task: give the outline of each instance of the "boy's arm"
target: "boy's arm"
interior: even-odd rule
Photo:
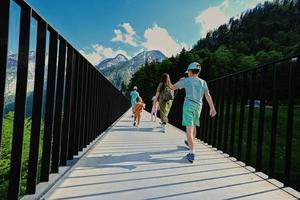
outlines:
[[[184,78],[181,78],[178,82],[173,85],[171,85],[171,89],[174,90],[180,89],[184,87],[180,86],[182,85],[182,80],[183,82]],[[179,87],[178,88],[178,86],[179,86]]]
[[[210,107],[210,116],[213,117],[216,115],[216,112],[212,98],[209,92],[210,91],[206,91],[205,93],[205,97]]]
[[[176,84],[179,82],[175,83],[174,85],[171,85],[171,90],[175,90],[174,91],[178,89],[176,86]]]

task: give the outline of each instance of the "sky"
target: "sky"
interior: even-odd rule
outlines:
[[[115,57],[118,54],[122,54],[129,58],[144,50],[159,50],[169,57],[178,53],[184,48],[189,49],[201,38],[205,36],[208,31],[212,30],[225,23],[232,17],[237,17],[242,12],[253,7],[259,3],[263,3],[266,0],[42,0],[26,0],[30,5],[93,64],[97,64],[107,58]],[[18,33],[16,26],[16,19],[11,19],[10,23],[13,28],[12,32]],[[19,16],[17,6],[12,5],[12,16]],[[36,24],[33,23],[32,28],[36,29]]]

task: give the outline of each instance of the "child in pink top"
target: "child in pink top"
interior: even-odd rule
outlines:
[[[159,102],[157,100],[156,96],[153,96],[152,100],[152,104],[151,117],[151,121],[155,121],[156,122],[157,115],[157,111],[159,107]]]

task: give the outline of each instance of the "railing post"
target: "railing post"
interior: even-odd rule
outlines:
[[[243,75],[242,80],[241,97],[240,108],[239,125],[238,140],[237,157],[240,161],[242,157],[242,142],[243,136],[244,118],[245,105],[246,99],[245,94],[247,79],[247,72],[244,72]]]
[[[217,145],[220,150],[222,146],[223,132],[223,126],[224,110],[224,105],[225,99],[224,95],[225,95],[224,89],[225,91],[225,87],[227,80],[227,78],[223,79],[221,79],[221,91],[220,93],[221,97],[220,104],[219,115],[219,119],[218,136],[218,141]]]
[[[99,107],[100,117],[99,115],[100,119],[99,123],[100,125],[100,132],[102,133],[104,129],[104,118],[103,103],[103,94],[104,86],[102,76],[100,76],[99,78],[100,92],[99,97],[99,101],[100,109]]]
[[[103,127],[104,127],[103,106],[103,89],[104,85],[103,83],[102,76],[100,76],[99,79],[100,88],[99,101],[99,110],[100,114],[99,112],[100,116],[99,115],[100,120],[99,122],[100,128],[100,132],[102,133],[104,129]]]
[[[96,81],[97,73],[97,69],[93,69],[94,73],[93,83],[94,87],[93,94],[93,110],[92,108],[93,114],[93,123],[92,121],[93,129],[93,142],[97,136],[96,134],[97,132],[96,120],[97,112],[97,88],[98,86]]]
[[[84,118],[84,97],[85,99],[84,93],[85,89],[85,77],[86,71],[84,66],[84,62],[85,62],[82,56],[80,58],[80,79],[80,85],[81,83],[79,90],[79,106],[80,106],[78,118],[79,118],[78,127],[77,129],[78,133],[78,146],[77,153],[82,150],[83,146],[83,141],[82,137]]]
[[[94,126],[94,122],[95,124],[94,120],[95,100],[94,102],[95,94],[95,72],[96,68],[95,70],[91,64],[92,73],[91,86],[92,86],[91,89],[92,89],[91,92],[91,123],[90,121],[91,125],[91,137],[90,141],[91,143],[94,139],[95,134],[93,133],[95,133]]]
[[[95,119],[96,123],[97,131],[97,135],[98,137],[100,133],[101,134],[100,118],[100,106],[99,102],[100,98],[100,93],[101,89],[100,80],[99,81],[100,77],[100,73],[97,71],[98,76],[96,76],[96,82],[97,88],[96,86],[97,91],[96,98],[96,102],[97,106],[96,111],[96,121]]]
[[[213,135],[212,146],[215,146],[216,144],[217,139],[218,125],[218,119],[220,114],[219,111],[219,107],[220,91],[220,80],[217,80],[216,83],[216,93],[215,91],[216,97],[216,105],[217,115],[215,119],[214,120],[214,130]]]
[[[0,8],[0,117],[0,160],[1,158],[2,135],[3,115],[4,99],[5,88],[6,74],[7,63],[8,43],[9,21],[10,7],[10,0],[2,0]]]
[[[259,118],[258,132],[257,141],[257,147],[256,166],[256,170],[259,171],[261,170],[262,155],[263,145],[264,130],[265,116],[265,81],[266,67],[263,67],[261,71],[260,84],[260,99]]]
[[[71,98],[70,105],[70,121],[69,125],[70,127],[69,138],[69,142],[67,159],[69,160],[73,159],[73,157],[75,153],[75,144],[76,132],[77,132],[75,128],[76,126],[76,118],[78,113],[78,109],[77,104],[78,96],[77,91],[79,78],[78,77],[78,57],[79,57],[77,52],[74,52],[74,58],[72,66],[71,86],[71,91],[70,100]]]
[[[208,118],[207,120],[207,107],[206,103],[203,103],[203,108],[202,121],[203,123],[201,124],[202,128],[202,129],[201,133],[197,133],[199,139],[204,140],[204,135],[206,134],[207,130],[207,126],[206,126]]]
[[[202,125],[201,123],[200,121],[200,128],[201,130],[201,126],[203,126],[202,133],[201,132],[202,138],[202,140],[206,142],[207,142],[208,132],[208,128],[209,118],[207,114],[208,113],[208,109],[209,109],[207,104],[206,102],[204,103],[203,101],[203,105],[205,108],[203,112],[203,114],[201,114],[205,120],[204,119]],[[205,119],[204,117],[205,115]]]
[[[207,132],[206,142],[210,144],[211,142],[212,134],[212,130],[213,120],[211,117],[209,120],[209,126],[208,124],[209,128],[208,133]]]
[[[233,89],[234,87],[233,94],[232,100],[233,98],[232,107],[231,125],[230,134],[230,149],[229,151],[232,156],[234,155],[234,149],[236,126],[236,120],[237,102],[238,84],[239,75],[235,75],[234,82],[232,87]]]
[[[91,121],[91,142],[94,141],[95,137],[95,120],[94,122],[95,118],[95,86],[96,88],[95,81],[95,72],[96,68],[95,70],[91,65],[92,71],[92,76],[93,74],[92,83],[92,92],[91,97],[92,95],[91,102],[92,100],[91,116],[92,114]]]
[[[22,30],[19,35],[19,49],[18,56],[17,77],[16,90],[15,109],[13,130],[13,134],[11,156],[10,171],[8,191],[8,199],[12,200],[20,198],[19,197],[20,182],[22,161],[23,143],[24,132],[25,104],[26,100],[27,78],[28,69],[29,49],[30,34],[31,16],[31,8],[25,4],[22,4],[21,9],[21,15],[20,30]]]
[[[203,104],[202,111],[200,117],[200,125],[199,132],[197,129],[197,138],[199,133],[200,133],[200,137],[201,139],[201,135],[205,132],[203,131],[204,129],[204,125],[203,127],[204,123],[204,102]]]
[[[207,139],[207,143],[212,144],[213,136],[213,127],[214,119],[210,119],[209,124],[209,134]],[[212,85],[212,92],[210,92],[212,96],[212,97],[215,101],[216,93],[216,81],[214,81]]]
[[[58,35],[54,30],[50,29],[49,52],[48,70],[47,77],[47,92],[46,96],[45,117],[44,133],[43,140],[43,146],[41,166],[41,175],[40,179],[43,183],[49,180],[50,164],[51,146],[52,144],[54,113],[55,89],[55,83],[57,63],[57,55],[58,39]]]
[[[254,106],[255,87],[256,79],[256,75],[257,71],[255,68],[252,72],[251,80],[250,96],[249,104],[248,127],[247,142],[246,159],[246,163],[248,166],[251,162],[252,148],[252,144],[253,126]]]
[[[59,55],[58,68],[57,72],[56,91],[55,107],[54,118],[53,139],[52,149],[52,153],[51,172],[54,173],[58,173],[60,161],[61,139],[61,134],[62,112],[62,107],[64,84],[65,63],[66,51],[66,41],[62,38],[60,38]]]
[[[71,91],[73,64],[73,48],[68,43],[67,60],[66,73],[66,77],[64,89],[64,98],[63,115],[62,120],[61,141],[60,161],[60,165],[64,166],[67,164],[68,146],[69,137],[70,131],[70,107],[71,95]]]
[[[91,71],[89,65],[89,63],[87,63],[87,68],[88,76],[87,80],[86,97],[86,110],[85,114],[87,118],[86,120],[85,133],[84,131],[85,137],[85,144],[84,148],[85,147],[89,144],[89,137],[90,131],[89,133],[90,127],[90,99],[91,83],[90,85],[91,77]]]
[[[74,145],[74,155],[78,155],[80,142],[80,135],[81,117],[81,100],[82,96],[81,92],[82,82],[82,77],[83,73],[81,65],[82,59],[81,54],[78,53],[77,62],[77,78],[76,83],[77,81],[76,97],[77,95],[76,101],[76,105],[75,103],[76,108],[76,112],[74,128],[75,133]]]
[[[226,89],[225,88],[227,98],[226,99],[226,109],[225,120],[224,133],[223,146],[224,152],[227,152],[228,145],[228,141],[229,125],[230,115],[231,97],[232,93],[230,89],[231,88],[231,81],[232,79],[230,75],[227,79],[225,87]]]
[[[93,83],[92,85],[93,81],[93,70],[90,64],[88,65],[90,73],[89,83],[88,102],[88,113],[87,113],[89,117],[88,122],[87,136],[88,140],[87,138],[88,143],[86,144],[90,144],[90,143],[92,140],[92,108],[93,104],[92,101]]]
[[[87,122],[87,100],[88,82],[89,78],[88,74],[89,74],[87,62],[85,60],[83,64],[85,71],[84,76],[85,76],[84,80],[83,97],[84,97],[83,102],[83,114],[82,112],[83,118],[82,132],[81,135],[82,145],[80,150],[81,150],[86,147],[86,136]]]
[[[294,116],[294,106],[295,86],[295,68],[297,63],[299,63],[299,59],[297,57],[296,59],[292,59],[290,64],[289,67],[289,80],[288,99],[288,111],[286,139],[286,146],[285,159],[284,182],[286,186],[289,186],[290,182],[290,177],[291,171],[290,173],[291,168],[292,150],[292,145]]]
[[[46,36],[46,29],[47,25],[41,18],[38,22],[37,40],[36,55],[36,60],[34,84],[33,106],[32,113],[32,123],[31,127],[30,148],[28,166],[28,174],[26,190],[27,194],[34,194],[36,189],[37,178],[38,156],[39,152],[40,132],[41,123],[42,107],[44,83],[45,60]]]
[[[277,128],[278,108],[278,65],[276,64],[274,65],[273,66],[273,85],[272,104],[272,114],[271,129],[270,144],[269,169],[269,173],[270,177],[274,177],[275,159],[276,146]]]
[[[87,79],[86,96],[86,108],[85,110],[86,120],[84,134],[85,142],[84,147],[88,147],[87,146],[89,143],[89,136],[90,120],[90,99],[91,83],[90,85],[91,77],[91,71],[89,65],[89,63],[86,63],[87,71]]]
[[[206,114],[205,119],[206,119],[205,122],[205,132],[201,134],[206,137],[202,137],[204,138],[202,139],[206,142],[209,129],[209,124],[210,118],[209,114],[210,110],[208,103],[206,101],[205,105],[206,109],[205,116]]]

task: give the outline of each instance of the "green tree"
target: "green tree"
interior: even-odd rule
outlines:
[[[246,68],[253,67],[257,65],[258,65],[258,63],[256,59],[253,55],[249,56],[246,56],[242,57],[241,61],[239,65],[241,66],[239,67]]]

